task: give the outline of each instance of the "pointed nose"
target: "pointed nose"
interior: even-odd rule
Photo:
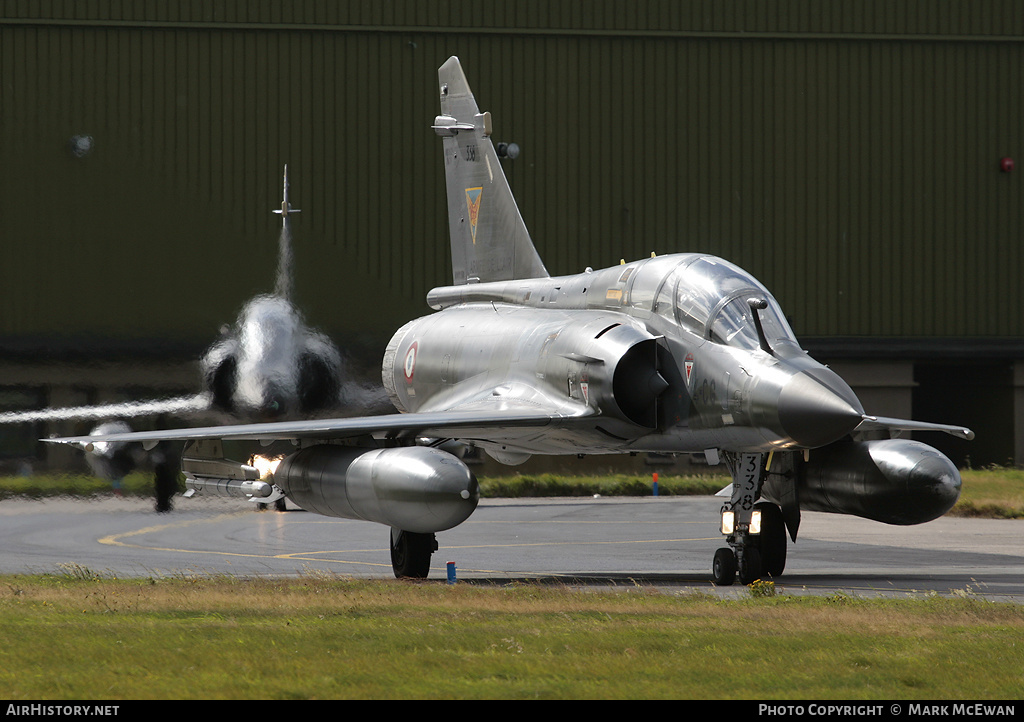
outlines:
[[[851,432],[861,422],[864,412],[863,408],[853,392],[837,375],[826,369],[818,369],[813,376],[806,372],[801,372],[793,376],[781,390],[778,405],[778,414],[782,429],[799,447],[817,448],[839,440]]]
[[[283,418],[289,413],[288,397],[283,390],[275,385],[271,385],[265,390],[260,404],[257,410],[257,416],[264,421],[275,421]]]

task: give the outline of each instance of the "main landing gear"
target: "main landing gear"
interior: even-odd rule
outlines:
[[[391,556],[394,573],[397,578],[413,578],[422,579],[427,577],[429,572],[431,556],[439,548],[434,533],[414,533],[392,528],[391,533]]]
[[[758,501],[767,472],[766,454],[725,454],[733,480],[731,500],[723,506],[721,531],[726,536],[729,547],[717,549],[712,566],[713,581],[718,586],[728,586],[733,584],[738,573],[741,584],[747,585],[761,578],[776,578],[783,573],[786,561],[786,527],[781,508],[776,504],[766,500]]]

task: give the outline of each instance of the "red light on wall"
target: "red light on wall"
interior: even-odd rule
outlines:
[[[1000,168],[1002,172],[1011,172],[1014,168],[1014,163],[1013,159],[1008,157],[1003,157],[1000,162]]]

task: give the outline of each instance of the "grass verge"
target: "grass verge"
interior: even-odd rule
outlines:
[[[564,476],[552,474],[500,476],[480,478],[481,495],[486,498],[552,497],[557,496],[651,496],[653,492],[652,477],[623,474],[614,474],[587,476]],[[728,476],[671,476],[659,475],[658,488],[659,495],[669,496],[714,494],[730,483]]]
[[[85,474],[42,474],[27,476],[8,476],[0,477],[0,499],[17,498],[40,499],[71,496],[84,498],[106,496],[116,492],[126,496],[153,497],[153,473],[134,472],[128,475],[116,485],[110,481]],[[179,488],[184,491],[183,481]]]
[[[535,474],[480,478],[481,494],[486,498],[560,497],[569,496],[651,496],[653,492],[652,476],[617,474],[583,476],[564,476],[552,474]],[[960,500],[949,514],[955,516],[1013,519],[1024,519],[1024,469],[993,467],[985,470],[962,470],[963,486]],[[27,477],[0,477],[0,499],[17,497],[38,499],[61,496],[96,497],[105,496],[115,492],[111,482],[85,475],[38,475]],[[726,475],[671,475],[659,474],[658,493],[663,496],[712,495],[731,482]],[[131,473],[121,482],[117,492],[126,496],[149,497],[153,495],[152,477],[148,473]]]
[[[994,467],[982,470],[961,470],[963,485],[960,499],[950,514],[956,516],[1013,519],[1024,519],[1024,470],[1011,468]]]
[[[726,601],[699,594],[675,595],[640,587],[608,592],[524,585],[502,587],[351,579],[318,573],[289,580],[245,580],[225,577],[118,580],[73,566],[67,574],[0,578],[0,685],[8,699],[512,699],[532,698],[657,699],[661,698],[832,699],[1021,699],[1024,689],[1019,670],[1024,668],[1024,607],[957,596],[894,600],[755,594]]]

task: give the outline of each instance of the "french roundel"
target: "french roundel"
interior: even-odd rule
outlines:
[[[414,342],[410,347],[407,352],[404,359],[404,374],[407,382],[411,382],[413,377],[418,346],[418,342]]]

